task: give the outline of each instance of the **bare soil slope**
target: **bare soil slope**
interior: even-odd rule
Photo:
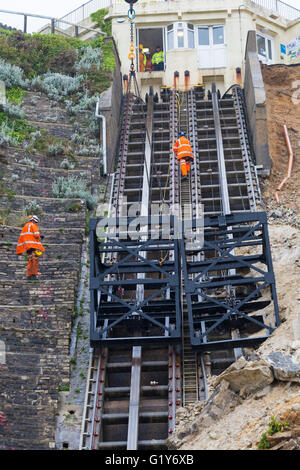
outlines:
[[[284,207],[296,210],[298,214],[300,210],[299,189],[300,167],[300,66],[285,66],[283,65],[267,66],[262,65],[262,71],[267,100],[268,129],[269,137],[269,149],[273,164],[272,172],[269,179],[264,185],[264,196],[267,203],[274,201],[274,193],[282,180],[286,176],[288,161],[288,152],[283,132],[283,125],[287,125],[294,154],[294,159],[292,175],[279,194],[280,200],[280,204]]]

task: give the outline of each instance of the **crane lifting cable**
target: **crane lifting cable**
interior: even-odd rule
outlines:
[[[133,5],[139,0],[125,0],[125,2],[129,4],[128,17],[130,24],[130,51],[128,57],[131,62],[130,67],[129,80],[127,90],[128,95],[131,91],[132,81],[135,89],[134,94],[141,105],[144,102],[141,98],[139,89],[136,77],[136,72],[134,62],[136,57],[134,51],[135,50],[134,43],[134,30],[135,18],[136,14]],[[162,196],[163,203],[165,203],[165,191],[163,191],[162,185],[156,168],[154,165],[154,170],[157,178],[160,189],[160,193]],[[147,170],[146,174],[149,186],[150,186],[150,176]],[[152,138],[150,137],[147,129],[146,130],[147,137],[150,143]],[[152,147],[151,154],[153,151]]]
[[[130,70],[128,88],[127,92],[129,93],[130,92],[132,80],[134,81],[135,91],[137,96],[139,96],[138,88],[136,78],[136,74],[134,62],[135,58],[134,34],[134,30],[135,18],[136,14],[134,9],[133,6],[138,0],[124,0],[129,4],[128,17],[128,18],[130,22],[130,51],[128,57],[131,62],[130,66]]]

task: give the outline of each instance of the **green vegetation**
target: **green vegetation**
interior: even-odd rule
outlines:
[[[58,35],[24,34],[18,31],[6,32],[8,31],[0,31],[0,57],[10,63],[23,69],[27,78],[32,78],[38,75],[43,74],[49,71],[71,74],[75,74],[74,64],[77,57],[76,50],[80,51],[83,46],[81,41],[77,39],[63,37]]]
[[[96,201],[91,194],[87,189],[87,185],[86,181],[76,176],[71,176],[66,178],[64,177],[58,177],[52,185],[52,190],[54,198],[78,198],[83,199],[86,201],[88,209],[92,210],[96,205]]]
[[[59,391],[68,392],[69,390],[69,385],[59,385],[58,390]]]
[[[278,432],[280,432],[284,430],[286,428],[290,426],[289,423],[285,423],[285,422],[282,423],[278,422],[274,416],[271,417],[271,422],[269,423],[269,427],[267,433],[270,435],[272,435]]]
[[[69,206],[67,210],[70,212],[76,212],[80,211],[81,205],[79,202],[78,203],[74,203]]]
[[[6,196],[10,202],[12,200],[14,195],[16,195],[16,192],[13,191],[6,187],[3,182],[0,182],[0,197]]]
[[[64,76],[76,80],[82,78],[81,90],[87,89],[91,94],[103,92],[110,84],[115,63],[112,43],[104,44],[103,34],[90,41],[84,42],[78,39],[63,37],[59,35],[25,34],[18,31],[10,31],[0,30],[0,60],[7,62],[14,73],[9,73],[6,69],[6,86],[16,88],[10,92],[9,100],[14,103],[20,103],[22,96],[19,87],[27,88],[29,84],[28,80],[39,78],[41,84],[41,76],[54,74]],[[103,18],[109,11],[104,9],[91,14],[93,20],[107,36],[111,36],[111,21]],[[0,73],[0,79],[5,79]],[[22,69],[17,71],[16,67]]]
[[[284,430],[290,426],[289,423],[285,423],[285,422],[282,423],[278,422],[274,416],[272,416],[269,425],[267,432],[264,432],[261,437],[260,441],[258,444],[258,449],[260,450],[264,450],[270,448],[270,443],[267,438],[267,435],[271,436],[275,434]]]
[[[14,86],[7,90],[6,95],[7,98],[9,102],[16,104],[20,104],[21,103],[23,98],[26,93],[26,91],[22,89],[22,88],[18,86]]]
[[[16,143],[16,145],[20,144],[24,141],[30,141],[30,137],[31,133],[37,130],[36,128],[28,124],[26,120],[17,118],[10,117],[4,112],[0,110],[0,132],[2,131],[9,138]]]

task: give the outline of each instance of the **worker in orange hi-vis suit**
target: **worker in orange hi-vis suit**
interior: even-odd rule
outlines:
[[[31,215],[22,230],[18,241],[16,250],[16,254],[22,254],[26,252],[28,257],[27,272],[27,280],[33,280],[38,279],[38,274],[39,258],[45,250],[41,242],[41,238],[37,224],[39,221],[38,217],[34,215]]]
[[[144,72],[145,71],[146,63],[146,55],[143,50],[143,46],[141,43],[139,49],[139,70],[140,72]]]
[[[194,156],[192,152],[191,144],[190,142],[186,137],[184,132],[179,133],[179,139],[174,143],[173,150],[179,161],[182,175],[185,179],[186,178],[191,168],[191,161],[193,160]]]

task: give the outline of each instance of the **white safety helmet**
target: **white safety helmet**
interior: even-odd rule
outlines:
[[[39,218],[35,215],[31,215],[28,217],[29,221],[35,221],[33,222],[37,223],[39,222]]]

